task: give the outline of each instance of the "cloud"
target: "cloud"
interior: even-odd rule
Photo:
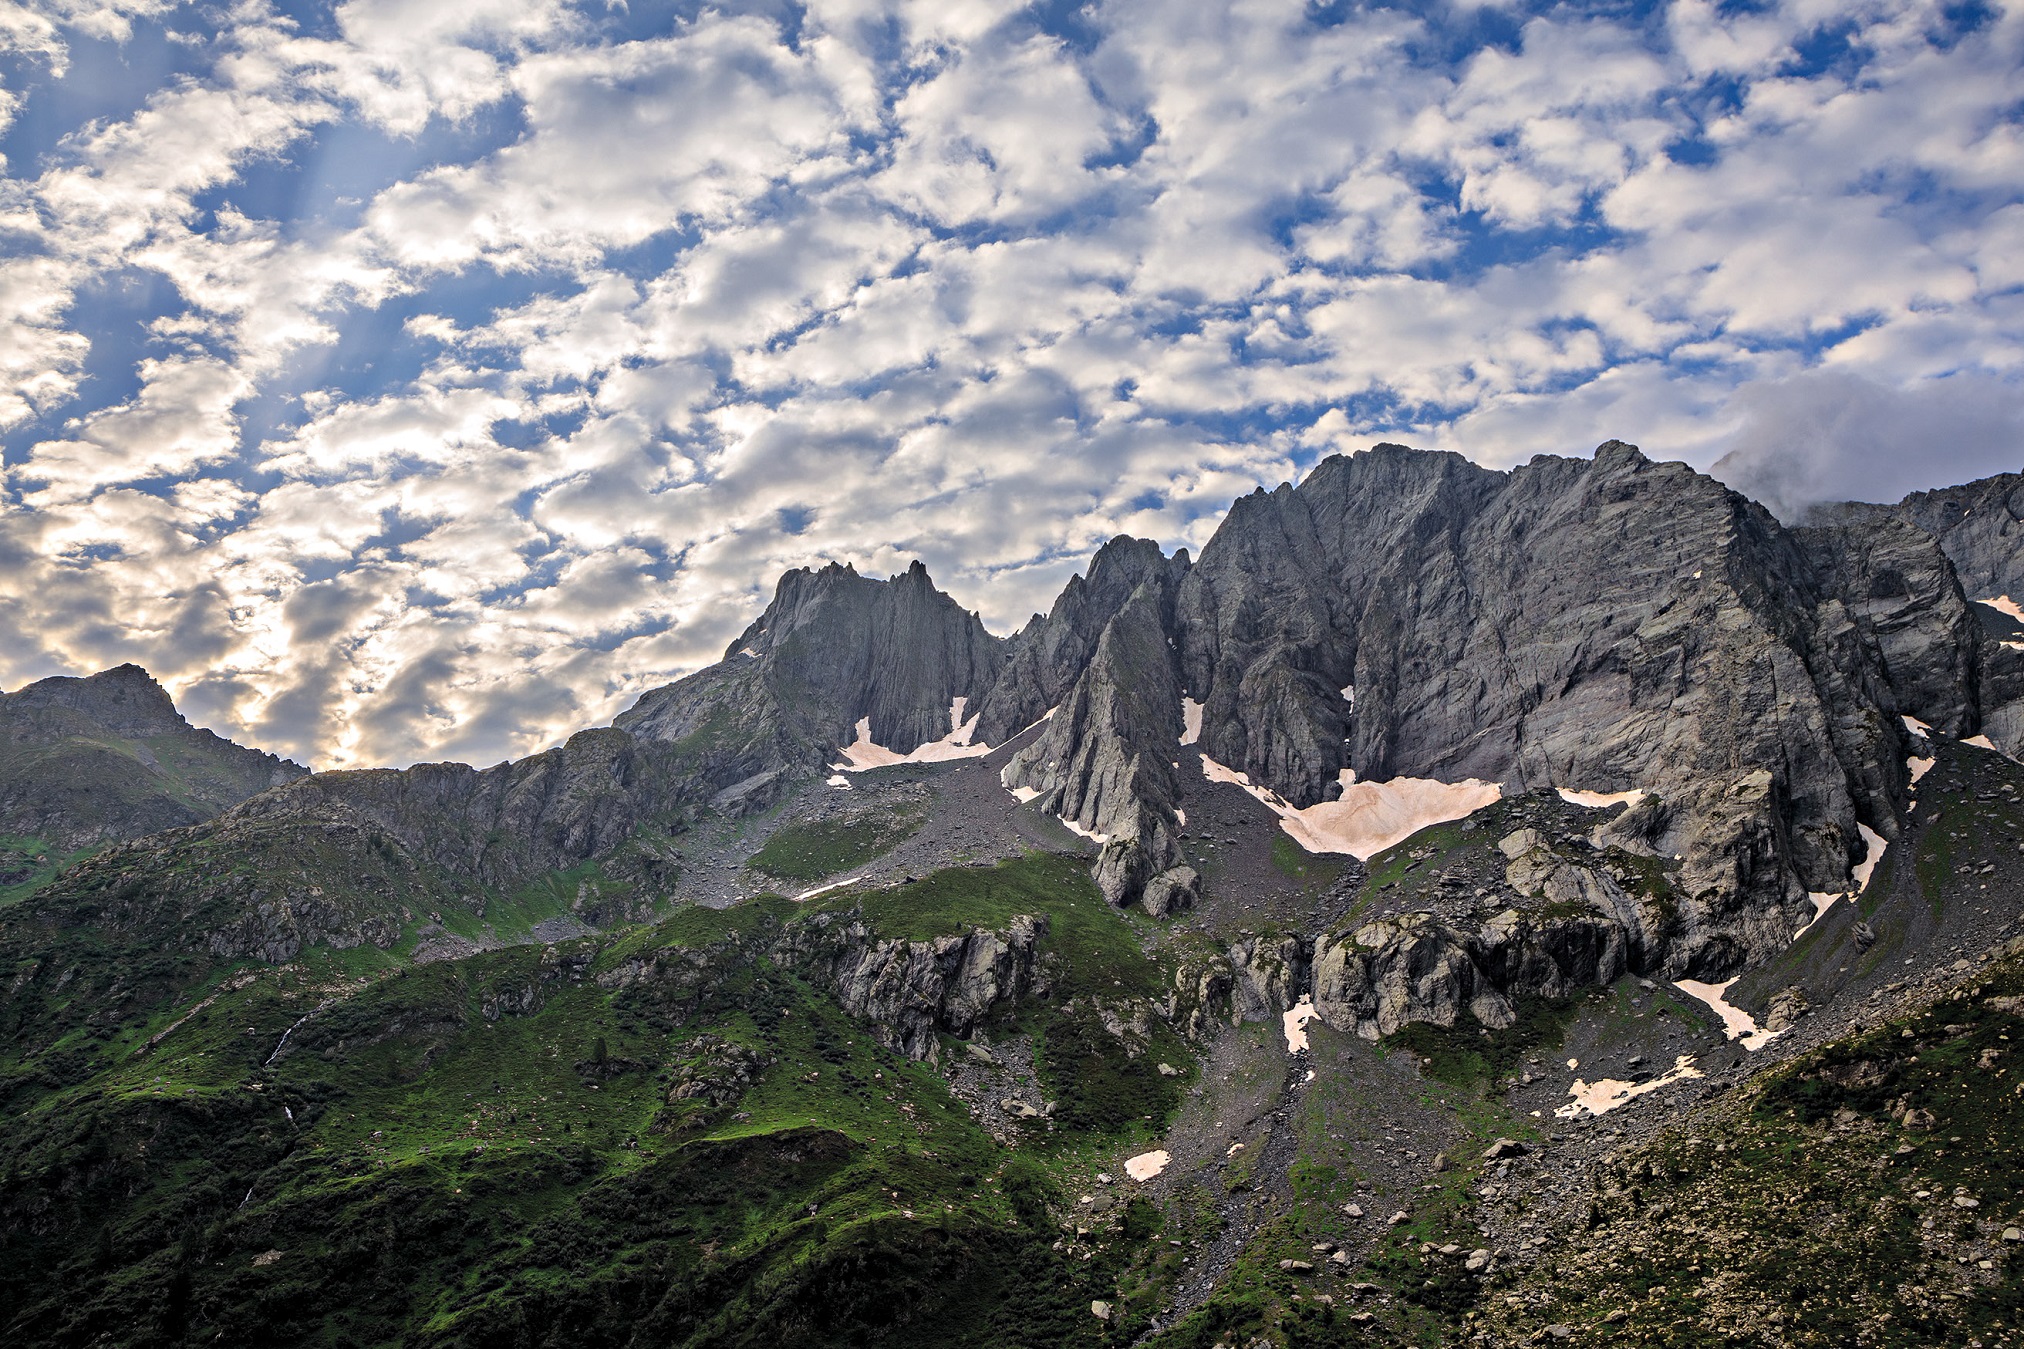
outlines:
[[[1711,473],[1791,521],[1809,504],[1835,500],[1894,502],[1915,490],[2024,469],[2024,400],[2016,383],[1968,375],[1933,381],[1909,390],[1888,388],[1853,374],[1832,370],[1806,372],[1781,381],[1744,386],[1732,399],[1741,422],[1726,453],[1714,464]]]
[[[1727,473],[1788,508],[1818,496],[1876,496],[2013,466],[2024,317],[2024,133],[2007,117],[2024,57],[2024,12],[1890,0],[1733,6],[1675,0],[1646,18],[1512,4],[1376,8],[1101,0],[1073,12],[988,0],[615,8],[566,0],[348,0],[312,26],[261,0],[235,0],[192,42],[188,14],[152,0],[0,5],[0,40],[26,73],[0,102],[0,615],[20,640],[0,652],[0,683],[139,659],[220,731],[327,766],[516,754],[546,746],[718,654],[788,567],[845,559],[879,575],[918,557],[998,631],[1012,630],[1116,531],[1198,548],[1231,498],[1382,438],[1456,449],[1498,467],[1619,437]],[[90,89],[84,42],[176,42],[180,73],[152,88]]]

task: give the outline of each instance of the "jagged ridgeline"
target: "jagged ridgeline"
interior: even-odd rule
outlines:
[[[0,694],[0,1100],[0,1329],[21,1343],[748,1344],[1352,1343],[1379,1334],[1439,1343],[1509,1262],[1467,1204],[1586,1100],[1568,1074],[1595,1056],[1684,1109],[1698,1082],[1749,1062],[1688,990],[1727,980],[1770,1033],[1951,943],[1949,959],[2008,920],[1983,892],[2023,808],[2008,756],[2024,751],[2024,634],[2015,477],[1785,524],[1713,480],[1612,441],[1587,461],[1543,457],[1507,473],[1394,445],[1322,461],[1299,483],[1238,500],[1198,557],[1119,537],[1018,633],[999,638],[915,565],[887,580],[837,565],[791,572],[720,661],[549,751],[480,771],[460,764],[316,774],[192,729],[134,667]]]

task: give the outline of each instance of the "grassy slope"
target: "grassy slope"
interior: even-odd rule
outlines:
[[[926,820],[926,810],[914,809],[789,825],[775,831],[747,865],[768,876],[791,880],[817,880],[840,874],[886,853],[918,832]]]
[[[696,1343],[1097,1343],[1106,1332],[1087,1304],[1111,1296],[1136,1246],[1150,1249],[1155,1221],[1072,1263],[1055,1252],[1049,1173],[989,1140],[931,1069],[896,1058],[766,951],[780,923],[806,910],[770,899],[727,912],[689,911],[620,939],[514,949],[412,969],[359,953],[314,952],[291,966],[228,968],[166,1010],[112,1028],[78,1026],[28,1061],[11,1049],[0,1066],[15,1123],[0,1140],[0,1295],[12,1337],[34,1343],[280,1342],[326,1344]],[[912,935],[951,921],[946,913],[1046,912],[1050,958],[1063,989],[1118,988],[1147,979],[1131,930],[1071,864],[1045,857],[941,878],[865,905],[875,924]],[[725,1056],[742,1045],[756,1080],[727,1084],[721,1102],[668,1095]],[[1104,1099],[1116,1086],[1070,1064],[1056,1085],[1065,1099]],[[1072,1157],[1091,1135],[1067,1127],[1032,1142],[1041,1156]],[[1038,1014],[1043,1042],[1080,1018],[1052,1008]]]

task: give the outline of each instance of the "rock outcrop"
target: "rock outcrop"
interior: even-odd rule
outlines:
[[[1071,578],[1046,617],[1036,615],[1006,643],[1000,676],[980,705],[978,735],[984,743],[1001,744],[1061,704],[1090,666],[1106,628],[1146,582],[1155,581],[1164,586],[1188,570],[1186,550],[1169,560],[1151,540],[1118,536],[1097,551],[1085,575]]]
[[[941,1033],[965,1037],[991,1012],[1028,994],[1044,991],[1045,979],[1039,964],[1039,942],[1048,929],[1045,917],[1020,915],[1002,931],[976,930],[925,940],[879,938],[858,914],[817,914],[789,928],[776,952],[779,959],[807,971],[812,981],[830,990],[847,1013],[864,1021],[881,1044],[917,1060],[937,1058]]]

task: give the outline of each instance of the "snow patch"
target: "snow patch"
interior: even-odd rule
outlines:
[[[802,902],[859,882],[863,876],[849,878],[810,889],[793,896],[794,902]]]
[[[1858,894],[1866,888],[1877,864],[1882,858],[1887,842],[1866,824],[1858,824],[1859,834],[1865,844],[1866,850],[1864,860],[1852,868]]]
[[[1999,643],[2004,649],[2024,651],[2024,642],[2009,640],[2004,640]]]
[[[2000,753],[1989,739],[1986,734],[1980,734],[1964,739],[1960,743]]]
[[[1293,1007],[1282,1014],[1282,1026],[1289,1054],[1303,1052],[1308,1048],[1309,1042],[1305,1024],[1318,1015],[1311,996],[1303,994]]]
[[[1184,727],[1179,743],[1184,746],[1197,743],[1201,732],[1203,719],[1203,704],[1192,699],[1183,697],[1182,708]]]
[[[1341,770],[1341,798],[1297,809],[1270,790],[1253,785],[1246,775],[1203,755],[1203,772],[1210,781],[1237,785],[1279,816],[1284,830],[1309,853],[1346,853],[1365,860],[1433,824],[1460,819],[1501,798],[1501,786],[1472,779],[1450,784],[1428,779],[1398,778],[1383,782],[1358,782],[1352,769]]]
[[[1678,1082],[1705,1076],[1694,1064],[1693,1055],[1676,1056],[1674,1068],[1661,1076],[1639,1084],[1613,1079],[1601,1079],[1591,1084],[1577,1079],[1569,1089],[1571,1100],[1553,1111],[1557,1118],[1576,1119],[1584,1112],[1599,1116],[1632,1100]]]
[[[2024,623],[2024,607],[2020,607],[2008,594],[1980,599],[1976,602],[1995,609],[2020,623]]]
[[[1583,791],[1559,787],[1558,794],[1567,803],[1593,808],[1602,808],[1621,804],[1634,805],[1647,794],[1646,789],[1632,789],[1623,792],[1607,793]]]
[[[856,741],[840,750],[845,761],[831,766],[842,772],[857,772],[903,764],[927,764],[981,756],[990,753],[991,746],[971,743],[981,715],[963,720],[968,698],[960,694],[953,699],[950,710],[951,732],[940,739],[923,744],[907,754],[901,754],[871,741],[870,717],[861,718],[856,724]]]
[[[1809,899],[1814,909],[1814,915],[1808,922],[1794,932],[1793,941],[1797,941],[1826,914],[1827,910],[1839,899],[1843,897],[1841,893],[1827,892],[1809,892]]]
[[[1101,845],[1107,844],[1111,839],[1111,835],[1086,828],[1078,823],[1063,816],[1057,815],[1054,817],[1072,833]]]
[[[1340,691],[1341,696],[1346,703],[1350,705],[1351,710],[1354,711],[1356,691],[1354,685],[1350,684],[1343,687]]]
[[[1915,786],[1925,774],[1931,770],[1936,764],[1936,758],[1927,758],[1911,757],[1906,760],[1911,784]]]
[[[1719,985],[1690,980],[1675,980],[1675,986],[1711,1007],[1722,1020],[1727,1038],[1740,1042],[1746,1050],[1753,1051],[1761,1048],[1779,1033],[1760,1029],[1747,1012],[1730,1004],[1726,997],[1727,991],[1737,980],[1733,978]]]
[[[1014,787],[1008,787],[1008,791],[1022,804],[1030,802],[1041,795],[1040,790],[1029,786],[1018,786]]]
[[[843,773],[834,773],[826,781],[829,786],[840,789],[849,790],[851,786],[849,779]]]
[[[741,656],[755,659],[759,657],[759,653],[750,646],[746,646],[741,648],[738,654]]]
[[[1933,730],[1929,724],[1915,717],[1908,715],[1902,715],[1901,720],[1906,730],[1929,738]]]
[[[1176,807],[1175,812],[1178,823],[1184,828],[1187,823],[1186,810]]]
[[[1144,1182],[1158,1176],[1172,1160],[1167,1150],[1156,1150],[1128,1158],[1124,1165],[1127,1176],[1134,1181]]]

